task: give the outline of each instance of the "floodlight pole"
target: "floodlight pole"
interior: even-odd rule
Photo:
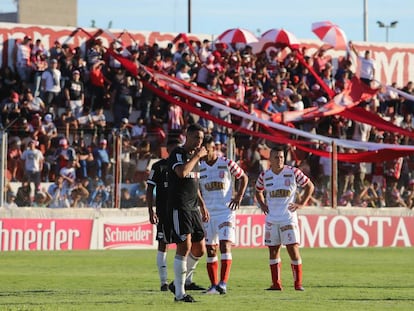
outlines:
[[[188,31],[186,32],[191,33],[191,0],[188,0]]]
[[[395,28],[397,25],[398,21],[394,21],[389,24],[388,25],[380,21],[377,21],[378,26],[381,28],[385,28],[386,30],[386,42],[390,41],[389,40],[389,28]]]
[[[368,0],[364,0],[364,4],[363,19],[364,38],[365,43],[367,40],[368,42]]]

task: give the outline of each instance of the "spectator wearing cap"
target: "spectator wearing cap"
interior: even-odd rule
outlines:
[[[55,170],[56,176],[60,174],[60,170],[65,167],[66,167],[68,162],[76,160],[76,152],[73,147],[70,147],[67,138],[63,137],[59,139],[59,147],[56,149],[55,154],[55,158],[56,166]]]
[[[61,95],[61,72],[58,68],[58,61],[55,59],[51,59],[49,68],[43,72],[42,76],[41,87],[43,93],[42,97],[46,105],[46,109],[50,112],[52,112],[57,116],[58,110],[59,105],[60,107]]]
[[[19,117],[21,112],[20,95],[16,92],[12,91],[9,96],[3,103],[1,109],[1,118],[3,125],[3,126],[7,126],[13,122]]]
[[[131,134],[130,130],[131,126],[129,123],[129,122],[128,118],[122,118],[121,121],[119,129],[119,133],[122,137],[124,139],[131,140]]]
[[[107,140],[105,139],[101,139],[99,143],[99,146],[93,150],[93,155],[97,172],[96,171],[97,177],[101,180],[106,180],[107,175],[111,165],[109,153],[107,149]]]
[[[51,143],[58,135],[58,131],[53,119],[52,114],[48,113],[44,116],[44,121],[42,125],[42,134],[44,135],[38,135],[40,144],[44,146],[46,150],[50,148],[51,147]]]
[[[82,114],[84,105],[85,92],[83,83],[80,79],[80,74],[79,70],[74,70],[72,73],[72,79],[68,80],[64,87],[64,95],[66,107],[70,107],[75,118],[79,118]]]
[[[30,59],[31,55],[31,49],[30,45],[32,41],[32,38],[26,34],[21,42],[17,43],[14,50],[13,56],[14,56],[13,60],[14,66],[16,69],[21,81],[27,86],[30,81],[32,68]]]
[[[75,185],[76,179],[76,170],[77,160],[74,158],[69,158],[65,166],[60,169],[59,174],[63,179],[62,191],[68,198],[69,199],[70,198],[70,194]]]
[[[41,179],[41,175],[43,168],[44,157],[42,152],[36,148],[40,143],[36,140],[32,139],[29,143],[28,147],[21,155],[21,159],[24,163],[24,175],[26,179],[27,179],[29,183],[33,182],[34,184],[35,193],[40,190]]]

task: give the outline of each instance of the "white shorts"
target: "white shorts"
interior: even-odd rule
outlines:
[[[274,223],[266,222],[265,229],[265,245],[268,246],[284,245],[295,244],[300,244],[300,236],[298,224],[294,223]]]
[[[219,241],[223,240],[227,240],[233,243],[235,242],[235,228],[236,220],[235,213],[231,212],[233,213],[224,214],[216,216],[210,216],[209,222],[204,222],[205,239],[206,245],[215,245],[219,244]]]

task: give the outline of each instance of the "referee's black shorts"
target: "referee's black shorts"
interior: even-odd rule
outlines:
[[[184,242],[188,234],[191,234],[191,242],[198,242],[204,239],[204,229],[201,217],[201,213],[197,210],[191,210],[189,211],[185,210],[181,210],[173,209],[173,242],[178,243]]]

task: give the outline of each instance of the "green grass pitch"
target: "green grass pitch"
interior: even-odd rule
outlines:
[[[83,310],[158,310],[258,310],[335,310],[414,310],[414,248],[361,248],[321,249],[301,248],[302,254],[305,292],[294,292],[289,259],[284,248],[282,252],[282,280],[285,290],[281,292],[263,290],[271,284],[268,262],[268,252],[266,248],[256,249],[234,249],[232,270],[228,287],[228,294],[207,296],[199,292],[190,292],[198,302],[194,304],[175,303],[171,292],[160,292],[157,269],[155,263],[156,250],[61,251],[57,252],[4,252],[0,254],[0,310]],[[201,285],[209,286],[204,257],[197,268],[194,280]],[[173,259],[175,250],[171,250],[168,255],[169,271],[169,279],[173,278]]]

